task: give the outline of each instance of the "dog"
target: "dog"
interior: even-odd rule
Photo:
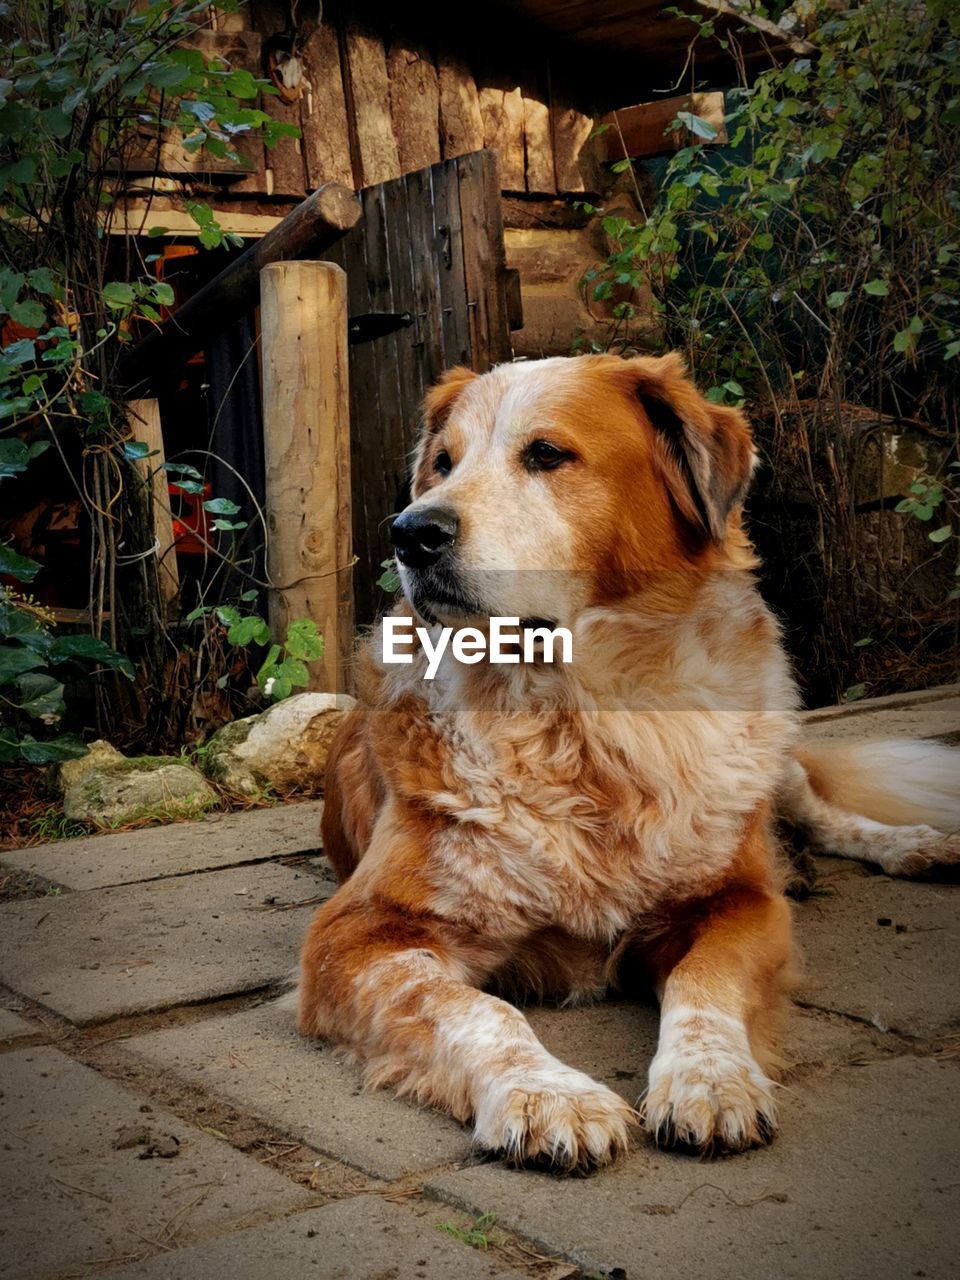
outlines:
[[[676,353],[659,358],[594,355],[501,365],[482,375],[453,368],[427,393],[410,503],[392,525],[404,601],[395,612],[425,626],[488,626],[491,616],[571,629],[572,662],[459,662],[447,652],[429,681],[422,652],[400,666],[383,662],[376,629],[357,665],[359,701],[340,728],[328,761],[322,843],[342,886],[316,913],[302,952],[298,1001],[301,1033],[335,1040],[363,1061],[369,1086],[391,1085],[473,1124],[476,1144],[516,1162],[584,1170],[611,1162],[640,1123],[660,1142],[703,1151],[736,1151],[767,1141],[776,1129],[780,1027],[791,987],[794,949],[774,819],[788,818],[816,849],[874,862],[891,874],[910,875],[959,859],[960,804],[958,753],[929,743],[897,742],[818,747],[799,742],[798,698],[776,621],[760,597],[741,508],[758,457],[742,413],[703,398]],[[639,982],[651,985],[662,1006],[658,1046],[639,1108],[546,1051],[506,992],[573,1002]]]

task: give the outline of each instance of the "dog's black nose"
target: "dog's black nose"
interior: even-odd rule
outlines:
[[[398,558],[401,563],[412,568],[425,568],[435,563],[455,540],[459,526],[459,518],[447,508],[430,507],[405,511],[395,518],[391,524],[390,535]]]

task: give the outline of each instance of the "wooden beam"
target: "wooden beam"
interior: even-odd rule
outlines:
[[[256,242],[178,309],[153,332],[132,350],[121,367],[121,376],[128,387],[141,384],[159,363],[187,357],[244,313],[256,305],[261,271],[268,264],[284,259],[319,257],[356,224],[361,215],[361,206],[354,193],[340,184],[329,182],[299,204],[275,229]]]
[[[717,145],[727,143],[728,137],[724,121],[724,93],[710,92],[671,98],[619,109],[602,118],[600,124],[609,126],[597,140],[599,158],[608,162],[621,160],[626,156],[633,158],[655,155],[677,150],[690,143],[693,136],[686,128],[666,132],[679,112],[688,112],[703,119],[717,131],[710,143]]]
[[[392,46],[387,58],[387,66],[393,127],[399,155],[400,173],[412,172],[440,162],[439,117],[439,91],[437,71],[425,47],[410,40]]]
[[[165,456],[158,400],[151,398],[129,400],[127,404],[128,422],[134,438],[147,444],[151,455],[137,461],[136,465],[145,483],[151,484],[152,520],[157,544],[156,554],[161,598],[169,602],[179,594],[180,584],[176,555],[167,474],[163,467]]]
[[[352,119],[357,156],[359,163],[358,186],[366,187],[396,178],[401,172],[399,155],[392,125],[390,103],[390,87],[383,41],[375,30],[359,22],[349,22],[344,29],[344,39],[347,107]]]
[[[349,141],[349,131],[337,31],[330,23],[321,21],[303,45],[303,53],[306,87],[300,102],[302,135],[301,146],[305,161],[309,191],[325,182],[337,181],[352,187],[356,185],[353,172]]]
[[[273,585],[269,593],[269,622],[275,642],[282,643],[291,620],[312,618],[324,636],[324,657],[311,668],[311,688],[336,693],[346,691],[353,640],[352,561],[346,274],[334,263],[289,261],[270,264],[261,273],[261,301],[266,520],[268,525],[267,574]]]
[[[442,145],[444,160],[483,149],[484,128],[476,83],[466,63],[460,58],[444,50],[438,58],[438,73]]]
[[[496,85],[489,84],[479,88],[479,102],[483,125],[483,146],[497,154],[500,187],[505,191],[522,192],[526,190],[524,137],[524,112],[522,91],[518,84],[501,83]]]
[[[157,202],[129,200],[112,217],[109,228],[109,235],[122,236],[146,235],[150,231],[156,238],[198,238],[199,229],[195,221],[183,210],[156,208]],[[256,214],[216,210],[216,219],[223,232],[249,239],[259,239],[279,226],[283,219],[282,215]]]

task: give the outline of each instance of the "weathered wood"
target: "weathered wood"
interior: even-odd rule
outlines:
[[[505,262],[502,218],[495,158],[490,151],[481,151],[460,159],[458,167],[464,251],[464,267],[470,327],[472,367],[481,372],[512,357],[505,294]]]
[[[364,187],[389,180],[400,174],[400,161],[392,126],[390,107],[390,92],[383,41],[370,27],[349,21],[344,30],[344,68],[348,110],[354,134],[359,171],[356,176],[359,186]]]
[[[134,438],[149,446],[150,456],[138,460],[136,465],[145,483],[151,486],[152,519],[157,546],[156,553],[160,593],[163,600],[170,601],[179,594],[180,584],[166,471],[162,469],[165,456],[158,400],[151,398],[128,400],[127,405],[128,422]]]
[[[724,95],[720,92],[681,96],[619,109],[603,117],[599,124],[609,126],[598,140],[598,156],[607,162],[620,160],[627,156],[636,158],[671,152],[689,144],[692,135],[685,129],[667,131],[679,112],[689,112],[707,121],[718,132],[711,143],[719,145],[728,141],[724,118]]]
[[[526,190],[532,194],[553,194],[557,189],[549,105],[545,95],[536,97],[532,92],[525,92],[523,98],[524,128],[526,163]]]
[[[439,116],[439,82],[436,68],[425,46],[409,41],[403,41],[392,46],[387,57],[387,66],[393,127],[399,155],[400,172],[409,172],[438,163],[441,159],[438,124]]]
[[[444,51],[438,60],[442,152],[445,159],[476,151],[483,147],[484,132],[477,87],[472,75],[464,60]]]
[[[430,381],[435,380],[441,370],[459,364],[469,364],[471,356],[469,311],[463,304],[466,291],[463,233],[458,171],[459,164],[435,168],[432,172],[433,209],[433,254],[439,290],[442,346],[440,370],[430,370]]]
[[[524,143],[524,115],[522,91],[519,86],[506,83],[486,83],[479,88],[479,102],[483,124],[483,146],[497,154],[501,190],[523,192],[526,188]]]
[[[319,257],[339,238],[358,222],[362,209],[354,193],[338,183],[328,183],[298,205],[276,228],[254,243],[132,350],[123,365],[122,374],[128,385],[147,374],[161,358],[166,361],[191,354],[245,311],[255,305],[258,296],[260,272],[266,265],[281,259]]]
[[[300,102],[302,138],[301,143],[306,171],[308,189],[312,190],[326,182],[335,181],[351,187],[356,186],[350,152],[348,122],[337,31],[330,23],[322,22],[306,41],[303,50],[305,85]]]
[[[311,688],[333,692],[345,692],[353,637],[347,340],[347,290],[344,272],[332,263],[289,261],[265,266],[261,278],[266,516],[269,533],[267,572],[272,585],[269,595],[269,617],[272,635],[281,644],[290,622],[302,617],[314,620],[325,638],[324,658],[311,666]]]
[[[302,197],[306,191],[306,177],[304,161],[299,138],[286,136],[279,139],[273,147],[264,151],[265,181],[263,189],[267,195]],[[285,0],[258,0],[251,8],[252,22],[264,41],[287,29],[289,10]],[[271,94],[262,96],[262,109],[281,122],[300,128],[300,102],[283,103],[278,96]],[[257,74],[264,75],[261,66]]]
[[[583,192],[596,192],[599,188],[600,169],[597,160],[596,140],[592,139],[594,119],[573,107],[554,102],[551,108],[555,173],[557,190],[562,193]]]
[[[372,312],[411,313],[414,323],[350,347],[351,456],[353,471],[354,590],[355,618],[362,624],[370,623],[389,601],[375,581],[381,574],[380,561],[390,554],[387,519],[395,511],[407,478],[412,447],[415,442],[423,392],[447,366],[463,362],[482,369],[511,355],[503,302],[501,205],[493,154],[481,152],[423,169],[362,192],[364,219],[326,255],[347,269],[350,315]],[[489,325],[500,325],[502,332],[488,333]]]

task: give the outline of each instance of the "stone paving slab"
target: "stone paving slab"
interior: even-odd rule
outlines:
[[[460,1243],[436,1228],[435,1210],[394,1205],[366,1194],[297,1214],[286,1219],[158,1256],[142,1263],[109,1271],[110,1280],[264,1280],[271,1277],[314,1278],[318,1280],[521,1280],[521,1273],[499,1264],[494,1256]]]
[[[49,1047],[33,1047],[0,1055],[0,1127],[4,1149],[0,1161],[0,1202],[3,1206],[3,1224],[0,1230],[0,1273],[7,1277],[48,1276],[63,1269],[110,1258],[125,1259],[150,1247],[144,1240],[187,1241],[206,1231],[236,1228],[310,1204],[311,1196],[286,1178],[160,1110],[142,1110],[138,1099],[116,1084]],[[120,1130],[147,1126],[154,1135],[173,1136],[181,1141],[176,1157],[139,1159],[140,1147],[114,1148]]]
[[[305,1041],[295,1031],[292,1013],[272,1002],[251,1010],[185,1027],[154,1032],[125,1042],[124,1050],[205,1088],[322,1153],[343,1160],[369,1174],[388,1180],[470,1156],[470,1131],[434,1111],[395,1098],[390,1090],[362,1093],[360,1071],[325,1044]],[[551,1052],[608,1084],[634,1104],[645,1086],[646,1073],[656,1045],[658,1018],[655,1008],[626,1001],[607,1001],[582,1009],[531,1008],[526,1011],[533,1028]],[[842,1062],[874,1053],[881,1038],[854,1024],[796,1010],[788,1023],[787,1056],[791,1064]]]
[[[428,1184],[427,1193],[471,1213],[495,1212],[498,1222],[548,1251],[562,1253],[589,1272],[678,1280],[700,1275],[715,1280],[862,1280],[922,1276],[932,1280],[951,1280],[956,1276],[960,1206],[960,1157],[954,1137],[960,1124],[960,1064],[905,1057],[810,1079],[784,1093],[782,1133],[770,1148],[711,1162],[640,1147],[611,1170],[583,1179],[565,1179],[488,1164],[439,1175]]]
[[[319,850],[322,801],[306,801],[229,814],[211,814],[202,820],[54,842],[0,853],[0,862],[17,869],[34,872],[56,883],[75,890],[107,887]]]
[[[805,739],[814,740],[901,737],[917,738],[936,737],[954,741],[960,740],[960,685],[949,685],[934,689],[912,693],[894,695],[809,711],[802,715]]]
[[[878,1027],[916,1036],[932,1036],[960,1026],[960,885],[904,881],[875,874],[856,864],[836,859],[817,859],[817,893],[798,907],[797,932],[805,958],[806,971],[799,997],[818,1006],[864,1019]]]
[[[362,1092],[360,1072],[327,1044],[308,1041],[297,1035],[293,1013],[273,1002],[238,1014],[125,1040],[123,1049],[208,1089],[244,1111],[326,1155],[341,1159],[370,1175],[389,1180],[466,1157],[470,1154],[470,1134],[450,1119],[395,1097],[391,1091]]]
[[[294,969],[302,939],[315,905],[280,911],[266,909],[264,900],[299,901],[331,893],[333,885],[309,873],[270,863],[107,889],[11,903],[0,908],[0,982],[78,1024],[256,989],[285,978]]]
[[[40,1032],[42,1028],[27,1022],[10,1009],[0,1007],[0,1042],[9,1042],[15,1039]]]

